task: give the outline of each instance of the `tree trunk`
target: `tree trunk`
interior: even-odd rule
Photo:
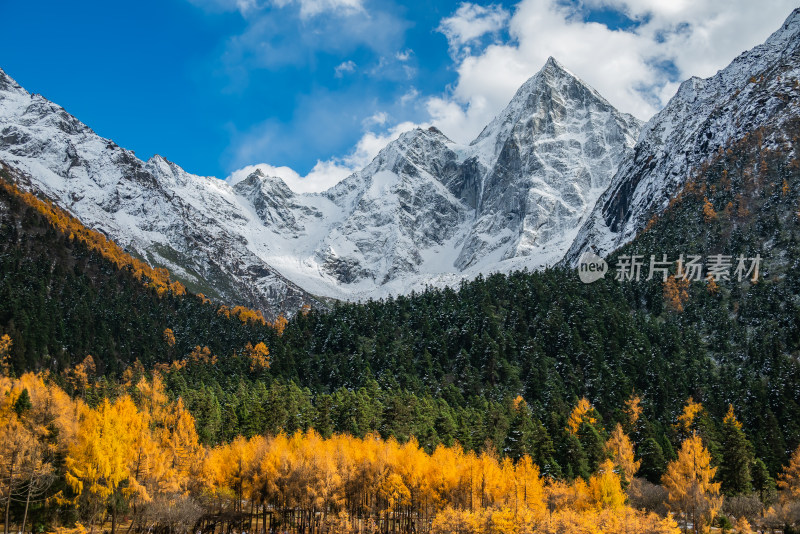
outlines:
[[[14,465],[16,461],[16,450],[12,455],[11,460],[11,464],[8,487],[8,497],[6,503],[5,518],[4,533],[9,534],[9,520],[10,508],[11,496],[13,489]]]
[[[116,492],[112,493],[112,497],[114,500],[112,504],[112,517],[111,534],[116,534],[116,525],[117,513],[116,496]]]
[[[33,486],[33,480],[29,484],[26,500],[25,508],[21,530],[23,534],[25,533],[25,528],[29,506],[30,498]]]

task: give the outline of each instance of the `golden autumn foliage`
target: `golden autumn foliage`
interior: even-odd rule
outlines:
[[[82,362],[77,364],[71,369],[66,372],[67,381],[72,387],[74,391],[81,394],[85,394],[96,373],[96,366],[92,355],[87,355]]]
[[[623,490],[620,477],[615,471],[615,463],[608,459],[600,465],[598,472],[591,476],[588,484],[591,497],[594,504],[598,509],[605,509],[609,508],[613,510],[621,508],[625,502],[625,494]]]
[[[642,413],[641,398],[637,395],[634,392],[625,403],[625,412],[628,417],[628,423],[632,429],[640,419]]]
[[[796,500],[800,499],[800,446],[798,446],[791,457],[788,465],[784,466],[783,470],[779,475],[777,483],[779,488],[783,493],[784,501],[789,499]]]
[[[163,332],[163,338],[167,346],[171,348],[175,346],[176,342],[175,336],[173,330],[167,327]]]
[[[23,192],[15,185],[0,179],[0,187],[38,212],[56,229],[73,240],[77,240],[93,251],[110,261],[121,270],[130,270],[134,277],[157,291],[158,295],[162,296],[168,293],[176,295],[186,295],[186,289],[180,282],[171,280],[168,270],[161,268],[153,268],[143,261],[132,257],[116,244],[99,232],[87,228],[75,218],[65,211],[48,201],[40,199],[28,192]]]
[[[727,424],[731,425],[738,429],[742,429],[742,424],[736,417],[734,411],[733,405],[729,403],[729,407],[725,417],[724,416],[723,422]]]
[[[208,515],[228,522],[235,531],[250,530],[255,517],[267,528],[331,533],[372,532],[470,532],[474,534],[584,532],[604,533],[641,532],[678,533],[673,520],[627,507],[617,467],[609,460],[586,482],[578,478],[574,483],[546,480],[528,455],[515,462],[487,453],[466,452],[459,446],[440,446],[427,454],[413,438],[404,443],[370,434],[363,438],[335,434],[326,439],[312,430],[291,435],[240,437],[214,448],[200,445],[194,421],[180,399],[170,400],[158,372],[150,379],[143,379],[115,399],[104,398],[94,408],[31,373],[16,380],[0,376],[0,469],[13,468],[16,474],[3,473],[0,485],[44,471],[43,446],[64,458],[66,488],[52,501],[75,507],[79,522],[72,528],[56,528],[64,534],[86,534],[110,524],[110,532],[119,532],[123,514],[137,532],[169,524],[172,532],[189,532],[200,518],[200,502]],[[31,405],[23,419],[11,407],[24,390],[30,393]],[[35,422],[48,420],[58,439],[48,441],[46,429]],[[178,509],[185,517],[175,520]]]
[[[276,330],[279,336],[282,335],[288,323],[288,319],[281,313],[274,321],[269,324],[275,330]]]
[[[704,197],[703,212],[704,222],[709,223],[719,218],[711,203],[707,197]]]
[[[576,434],[582,423],[594,424],[596,421],[594,414],[594,409],[590,402],[584,396],[573,409],[567,421],[567,429],[571,434]]]
[[[716,295],[719,291],[719,287],[713,277],[709,277],[706,279],[707,285],[707,289],[712,295]]]
[[[685,525],[691,523],[695,534],[704,531],[706,527],[717,514],[721,507],[720,482],[713,482],[717,469],[711,466],[711,455],[704,446],[700,437],[695,434],[683,441],[677,459],[669,463],[666,471],[662,478],[662,483],[668,492],[670,505],[672,509],[683,517]]]
[[[4,375],[8,375],[10,370],[10,365],[9,361],[10,357],[10,352],[12,345],[12,340],[7,334],[0,337],[0,374]]]
[[[673,311],[680,313],[684,311],[684,305],[688,300],[689,296],[688,291],[689,281],[683,278],[677,278],[671,274],[663,283],[663,297],[667,308]]]
[[[249,359],[249,368],[251,372],[267,369],[270,367],[269,349],[263,342],[259,342],[254,347],[251,343],[247,343],[244,350],[244,355]]]
[[[694,401],[692,397],[689,396],[681,414],[678,418],[678,427],[685,432],[689,432],[691,429],[698,415],[702,412],[703,408],[702,404]]]
[[[606,450],[613,464],[616,465],[624,483],[629,484],[641,466],[641,461],[635,460],[633,445],[629,438],[624,432],[622,426],[618,423],[605,445]]]

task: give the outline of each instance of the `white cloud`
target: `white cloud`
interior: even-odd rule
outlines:
[[[405,49],[405,50],[397,52],[395,55],[396,59],[402,62],[405,62],[409,60],[413,54],[413,50],[409,49]]]
[[[238,11],[246,17],[271,6],[282,8],[291,5],[298,6],[301,18],[308,18],[329,12],[348,12],[353,13],[363,11],[363,0],[357,0],[188,0],[192,3],[204,9],[214,11]]]
[[[265,176],[278,177],[282,179],[290,189],[297,193],[319,192],[328,189],[353,172],[349,169],[333,162],[326,162],[318,161],[314,168],[304,177],[289,167],[283,166],[277,167],[264,163],[246,166],[231,173],[226,179],[230,185],[234,185],[248,177],[255,171],[260,170]]]
[[[384,126],[389,120],[389,115],[384,111],[380,111],[367,118],[362,121],[364,127],[368,128],[374,125]]]
[[[284,7],[290,5],[295,5],[299,6],[301,18],[310,18],[327,12],[354,13],[363,11],[363,5],[362,0],[273,0],[274,4],[279,7]],[[238,0],[242,2],[247,0]]]
[[[509,18],[509,13],[499,5],[493,5],[485,6],[464,2],[459,7],[453,15],[442,20],[438,30],[446,36],[452,53],[456,54],[463,46],[474,43],[487,34],[496,33],[505,27]]]
[[[395,125],[381,133],[370,131],[366,132],[358,142],[352,152],[343,158],[343,162],[349,169],[358,170],[369,164],[382,149],[392,141],[398,138],[401,134],[414,128],[424,126],[409,121],[405,121]]]
[[[420,94],[419,90],[412,86],[401,96],[400,101],[401,106],[405,106],[410,103],[416,101]]]
[[[725,66],[738,54],[764,41],[769,34],[777,29],[794,7],[793,0],[777,0],[767,3],[757,3],[750,0],[733,0],[723,3],[712,0],[584,0],[582,13],[558,0],[521,0],[508,22],[510,41],[504,44],[493,44],[477,51],[467,49],[457,62],[458,79],[448,94],[428,99],[427,106],[433,123],[456,141],[468,142],[504,107],[522,83],[542,67],[548,56],[552,56],[595,88],[615,106],[642,119],[650,118],[673,95],[679,82],[691,76],[709,76]],[[453,16],[442,20],[442,26],[452,46],[468,44],[470,37],[496,25],[471,23],[470,4],[463,4]],[[587,10],[598,7],[617,9],[639,23],[626,30],[613,30],[602,24],[583,20]]]
[[[264,163],[246,166],[232,172],[225,180],[233,186],[257,170],[261,170],[265,175],[281,178],[291,190],[297,193],[319,192],[329,189],[351,174],[367,166],[384,147],[397,138],[403,133],[417,127],[424,127],[428,125],[419,125],[412,122],[403,122],[381,132],[367,131],[361,138],[351,152],[342,158],[333,158],[324,161],[319,160],[306,176],[302,176],[294,170],[286,166],[277,167]],[[386,115],[379,113],[372,117],[374,124],[386,123]]]
[[[189,0],[189,2],[205,10],[216,12],[222,12],[239,11],[242,15],[246,15],[261,8],[266,3],[256,0]]]
[[[349,73],[353,73],[356,69],[356,64],[353,60],[349,60],[342,63],[335,67],[335,76],[340,78],[344,76],[344,74]]]
[[[424,125],[434,124],[455,141],[466,143],[474,139],[491,119],[504,108],[520,85],[543,66],[548,56],[552,56],[595,88],[615,106],[646,120],[673,96],[680,81],[693,76],[707,77],[724,67],[740,53],[762,42],[777,29],[795,6],[791,0],[755,3],[750,0],[733,0],[723,3],[713,0],[585,0],[576,8],[559,0],[521,0],[511,14],[497,6],[484,7],[468,3],[462,3],[453,15],[442,20],[439,30],[447,36],[450,47],[458,49],[454,56],[457,80],[440,95],[422,97],[413,86],[400,100],[401,107],[408,102],[422,102],[427,118],[423,118]],[[378,112],[361,123],[368,129],[350,152],[342,157],[321,161],[304,177],[281,170],[290,186],[297,191],[323,190],[369,163],[386,144],[417,124],[405,121],[392,126],[387,114]],[[611,29],[599,22],[585,22],[586,11],[599,7],[621,11],[638,23],[626,29]],[[475,47],[488,34],[496,34],[504,29],[511,35],[508,42]],[[405,60],[402,53],[393,57],[401,62]],[[377,132],[369,128],[380,126]]]

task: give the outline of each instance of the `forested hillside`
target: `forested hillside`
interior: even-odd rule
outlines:
[[[169,358],[162,332],[168,327],[178,332],[172,352],[183,355],[197,344],[211,347],[215,352],[226,353],[273,334],[272,328],[265,328],[263,318],[245,312],[245,321],[224,313],[200,296],[190,295],[162,269],[152,269],[145,263],[129,255],[99,233],[87,229],[60,208],[15,188],[13,169],[0,166],[0,330],[15,340],[9,360],[16,373],[26,370],[49,370],[57,373],[80,362],[89,354],[94,356],[99,374],[117,375],[136,360],[148,366]]]
[[[454,289],[433,290],[381,301],[336,304],[330,311],[304,310],[287,323],[269,325],[253,311],[227,308],[182,291],[164,272],[151,272],[111,244],[79,227],[62,211],[57,217],[10,185],[14,174],[5,170],[0,195],[0,293],[0,331],[10,342],[7,372],[17,377],[27,370],[48,371],[47,379],[95,409],[137,393],[130,387],[157,373],[171,399],[180,401],[194,418],[198,442],[209,447],[299,431],[330,438],[342,433],[361,438],[372,435],[406,444],[413,436],[422,451],[431,455],[442,444],[517,462],[528,455],[547,479],[590,480],[610,454],[606,444],[618,422],[629,432],[640,477],[658,484],[691,434],[700,436],[726,496],[757,495],[764,502],[775,498],[773,481],[800,442],[800,336],[797,263],[800,216],[800,125],[792,122],[770,131],[760,130],[715,155],[635,241],[608,259],[613,271],[601,281],[584,285],[573,270],[561,268],[483,277]],[[684,281],[673,262],[669,278],[646,280],[650,257],[675,259],[696,254],[707,257],[717,254],[763,259],[758,281],[731,279]],[[632,255],[645,257],[641,280],[615,280],[613,268]],[[634,401],[639,412],[633,425],[628,414]],[[576,407],[585,407],[573,426]],[[681,424],[690,410],[690,425]]]

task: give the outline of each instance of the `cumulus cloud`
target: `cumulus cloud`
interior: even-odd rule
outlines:
[[[351,13],[363,11],[363,7],[362,0],[273,0],[274,4],[279,7],[284,7],[290,5],[298,5],[301,18],[308,18],[330,12],[347,12]],[[247,0],[237,0],[241,2]]]
[[[614,106],[647,120],[674,94],[680,81],[692,76],[711,76],[740,53],[765,40],[770,33],[778,28],[794,6],[791,0],[757,3],[746,0],[732,0],[722,3],[711,0],[588,0],[572,3],[555,0],[521,0],[508,22],[509,42],[492,44],[459,57],[456,67],[458,78],[451,91],[442,96],[429,98],[427,104],[432,122],[457,141],[468,142],[505,106],[521,84],[542,67],[548,56],[553,56],[606,97]],[[470,4],[463,4],[454,14],[441,23],[451,44],[462,45],[485,28],[497,26],[474,24]],[[622,12],[632,23],[624,29],[612,28],[592,19],[593,10],[601,9]]]
[[[290,189],[297,193],[319,192],[328,189],[353,172],[345,167],[332,162],[325,162],[319,161],[311,171],[306,176],[302,176],[288,166],[274,166],[264,163],[246,166],[231,173],[225,180],[232,186],[243,180],[258,170],[266,176],[277,177],[282,179]]]
[[[438,30],[445,35],[450,46],[451,53],[455,55],[464,47],[478,41],[487,34],[495,34],[506,26],[510,14],[500,5],[483,6],[464,1],[453,15],[442,20]]]
[[[356,12],[363,11],[363,0],[188,0],[193,4],[210,11],[238,11],[244,16],[250,16],[271,7],[283,8],[289,6],[297,6],[301,17],[308,18],[331,12]]]
[[[400,51],[395,54],[395,57],[398,61],[405,62],[409,60],[413,54],[413,50],[409,49],[405,49],[405,50]]]
[[[724,3],[712,0],[586,0],[571,2],[560,0],[521,0],[511,13],[496,5],[484,6],[463,2],[454,13],[441,21],[438,30],[447,37],[457,76],[456,81],[439,95],[422,95],[412,87],[400,103],[423,103],[425,115],[417,122],[435,125],[455,141],[466,143],[475,138],[486,124],[503,109],[520,85],[542,67],[549,55],[554,57],[597,90],[619,109],[646,120],[661,108],[675,92],[680,82],[692,76],[708,77],[724,67],[740,53],[762,42],[777,29],[795,6],[793,0],[778,0],[756,3],[749,0],[730,0]],[[361,124],[367,129],[354,148],[343,157],[321,161],[305,176],[296,178],[285,171],[287,181],[294,190],[322,190],[366,164],[389,142],[417,124],[399,120],[393,125],[388,115],[376,113]],[[608,27],[596,14],[598,10],[622,13],[630,22],[622,27]],[[394,59],[404,61],[403,52]]]
[[[344,74],[353,73],[356,69],[356,64],[353,60],[349,60],[342,63],[335,67],[335,76],[340,78],[344,76]]]
[[[307,175],[302,176],[290,167],[282,166],[274,166],[264,163],[245,166],[231,173],[225,180],[233,186],[257,170],[261,170],[267,176],[280,177],[295,193],[321,192],[330,188],[354,172],[360,170],[369,164],[387,144],[396,139],[403,133],[417,127],[426,126],[416,124],[412,122],[403,122],[381,132],[367,131],[361,138],[351,152],[342,158],[333,158],[324,161],[319,160]],[[377,113],[373,118],[373,124],[382,124],[386,122],[386,117]]]
[[[363,0],[187,0],[191,3],[209,12],[239,12],[244,22],[241,31],[228,37],[221,48],[221,70],[230,78],[231,86],[228,90],[240,90],[249,83],[249,73],[255,70],[280,68],[288,66],[303,67],[314,63],[315,55],[325,54],[346,56],[359,49],[366,48],[377,54],[392,55],[403,45],[403,35],[409,24],[394,11],[379,5],[366,8]],[[343,62],[344,69],[352,65]]]

